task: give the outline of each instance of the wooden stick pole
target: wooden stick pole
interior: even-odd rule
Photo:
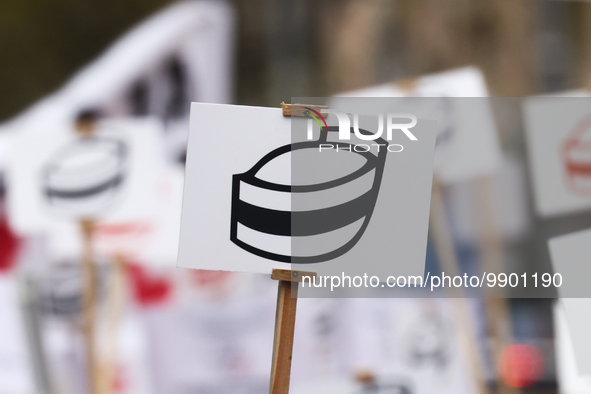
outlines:
[[[82,278],[83,277],[82,311],[83,315],[82,329],[85,343],[86,353],[86,359],[87,379],[89,390],[89,394],[99,394],[99,374],[96,350],[96,338],[95,331],[96,325],[97,275],[92,242],[94,233],[96,226],[94,219],[84,218],[79,220],[83,238]],[[81,138],[91,138],[97,126],[97,114],[91,111],[80,113],[75,123],[75,130]]]
[[[501,233],[495,202],[496,191],[493,178],[487,177],[476,180],[473,185],[478,223],[478,238],[483,272],[497,274],[504,272],[504,257]],[[492,354],[495,367],[500,360],[503,350],[513,342],[512,327],[509,301],[507,297],[507,292],[502,288],[497,288],[493,298],[486,297],[484,301],[487,316],[488,326],[492,340]],[[519,389],[506,386],[503,382],[502,377],[498,377],[498,394],[512,394],[520,392]]]
[[[117,255],[112,262],[107,287],[108,289],[105,302],[107,314],[106,319],[106,344],[102,359],[100,371],[100,389],[99,394],[111,394],[113,391],[113,383],[116,376],[118,357],[118,348],[120,327],[124,311],[125,299],[126,259],[121,255]]]
[[[271,278],[279,281],[274,340],[269,394],[288,394],[289,390],[292,356],[294,337],[297,300],[298,284],[304,276],[316,277],[316,273],[297,271],[274,269]]]
[[[95,318],[96,314],[97,276],[93,253],[92,240],[95,227],[95,222],[91,219],[82,219],[80,223],[83,236],[83,254],[82,265],[83,287],[83,318],[82,329],[85,343],[86,353],[86,365],[88,386],[90,394],[97,394],[98,384],[97,373],[95,339]]]
[[[452,303],[453,313],[461,349],[467,360],[468,366],[471,370],[474,384],[479,394],[484,394],[488,393],[484,376],[484,366],[480,355],[475,326],[470,316],[466,298],[453,298]],[[436,180],[433,185],[430,221],[430,230],[433,237],[437,255],[443,271],[449,276],[455,276],[460,275],[460,269],[452,238],[451,239],[449,226],[446,219],[442,193],[438,182]]]
[[[287,394],[289,390],[292,356],[297,302],[297,298],[292,297],[292,287],[294,285],[293,291],[297,293],[297,288],[298,284],[287,281],[279,280],[278,295],[273,352],[270,387],[270,394]]]
[[[298,284],[306,276],[314,278],[317,273],[309,272],[277,269],[273,269],[271,278],[279,281],[273,349],[269,394],[289,394],[292,356],[294,337],[297,302]],[[286,104],[282,101],[281,105],[283,116],[304,116],[308,108],[312,108],[318,111],[328,108],[327,106],[302,104]]]

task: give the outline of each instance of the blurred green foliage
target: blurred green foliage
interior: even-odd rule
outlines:
[[[0,120],[4,120],[16,114],[35,101],[59,87],[77,70],[95,57],[120,35],[136,23],[173,0],[1,0],[0,8]]]

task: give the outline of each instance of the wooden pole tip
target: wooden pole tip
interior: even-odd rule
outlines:
[[[360,383],[364,385],[375,385],[376,381],[376,377],[375,374],[370,371],[366,370],[359,370],[355,375],[355,380]]]

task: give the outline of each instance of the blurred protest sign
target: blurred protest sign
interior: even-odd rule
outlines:
[[[490,197],[494,204],[499,227],[503,240],[512,244],[518,242],[524,238],[530,228],[530,219],[528,209],[527,173],[519,157],[510,153],[504,153],[502,163],[497,173],[491,179],[494,194]],[[462,182],[450,186],[446,189],[448,213],[454,219],[450,221],[450,227],[453,232],[455,241],[462,245],[478,245],[479,232],[477,219],[480,206],[475,202],[472,194],[473,190],[472,185]]]
[[[154,391],[175,394],[195,392],[250,394],[268,392],[275,303],[275,283],[259,276],[231,273],[221,276],[216,273],[195,271],[199,276],[190,275],[194,294],[186,293],[184,298],[171,307],[146,310],[142,313],[149,337],[150,367],[153,372],[152,379]],[[219,289],[211,284],[223,287],[230,285],[230,291],[220,297]],[[214,299],[205,300],[203,292],[208,292]]]
[[[568,299],[562,299],[555,303],[553,312],[554,329],[555,335],[554,339],[556,358],[557,379],[560,392],[566,394],[582,394],[591,391],[591,377],[587,374],[582,374],[577,365],[577,351],[569,328],[567,316],[565,310],[565,302],[570,305],[572,300]],[[575,299],[573,303],[580,303],[587,300],[579,300]],[[585,313],[591,305],[584,305]]]
[[[572,92],[548,97],[535,97],[527,99],[524,105],[524,118],[533,188],[537,213],[543,217],[549,217],[567,214],[591,208],[591,185],[590,181],[591,167],[591,113],[590,109],[591,98],[587,93],[585,97],[576,92]]]
[[[469,67],[420,77],[339,94],[332,100],[335,104],[339,102],[338,97],[374,97],[441,98],[441,100],[408,100],[408,106],[427,118],[438,120],[438,130],[434,170],[438,179],[445,184],[459,182],[495,173],[501,164],[501,153],[490,103],[484,98],[488,96],[486,84],[481,71],[473,67]]]
[[[131,261],[139,263],[160,266],[173,266],[176,261],[177,256],[183,182],[183,178],[181,170],[170,168],[156,174],[150,184],[150,196],[146,196],[142,204],[151,204],[151,210],[141,213],[137,211],[126,214],[117,214],[100,221],[96,224],[93,236],[93,245],[98,256],[109,257],[122,256]],[[79,243],[73,241],[79,238],[79,233],[76,228],[68,226],[49,234],[49,252],[54,259],[66,259],[77,254]]]
[[[357,299],[335,300],[303,299],[301,317],[305,321],[298,321],[296,328],[297,337],[306,339],[296,343],[292,389],[293,393],[341,393],[354,394],[367,392],[384,393],[424,394],[435,392],[472,394],[476,392],[467,363],[462,352],[458,351],[460,334],[454,327],[450,300],[393,299]]]
[[[591,328],[591,319],[588,312],[591,305],[591,299],[582,297],[587,297],[585,290],[588,288],[588,278],[591,273],[589,266],[589,257],[591,253],[591,230],[586,230],[550,239],[548,243],[553,266],[555,272],[552,276],[553,284],[560,280],[558,291],[560,297],[559,306],[563,309],[572,342],[577,368],[579,374],[591,374],[591,339],[589,335]]]
[[[336,143],[338,126],[326,127],[309,141],[306,117],[285,118],[280,108],[268,108],[193,103],[191,118],[191,137],[189,143],[178,266],[189,268],[270,273],[273,268],[290,268],[290,264],[306,270],[332,269],[340,275],[345,270],[347,274],[368,273],[384,268],[390,274],[404,272],[423,276],[432,171],[435,121],[420,119],[411,126],[417,140],[413,140],[399,130],[379,140],[384,149],[361,152],[347,144],[350,150],[321,149],[322,141]],[[393,250],[406,261],[400,266],[375,267],[387,257],[390,262]],[[350,142],[364,142],[352,136]],[[366,104],[367,99],[351,99]],[[393,224],[391,217],[399,218]],[[395,147],[394,152],[385,147]]]
[[[415,111],[423,117],[438,120],[437,139],[435,150],[433,204],[431,210],[431,232],[441,266],[446,272],[451,270],[460,272],[450,222],[455,224],[460,234],[470,233],[469,241],[478,242],[483,271],[501,271],[504,265],[500,234],[507,226],[500,225],[496,212],[499,207],[491,196],[497,194],[494,178],[501,168],[502,154],[498,139],[495,121],[484,77],[479,68],[467,67],[446,72],[409,79],[352,92],[340,94],[333,98],[330,105],[336,105],[345,97],[402,97],[404,101],[399,102],[397,111]],[[478,392],[485,392],[483,367],[474,345],[475,329],[467,318],[466,306],[460,301],[453,310],[458,320],[465,321],[458,329],[465,330],[462,335],[464,355],[468,361]],[[459,186],[473,181],[469,205],[465,204],[459,209],[461,221],[448,220],[440,186]],[[492,332],[500,338],[496,343],[511,343],[507,307],[501,299],[497,305],[486,305]],[[494,361],[499,357],[499,346],[493,352]],[[382,108],[374,107],[374,111],[380,112]]]
[[[365,299],[355,299],[348,304],[352,309],[347,315],[351,321],[345,325],[351,339],[352,350],[349,354],[348,365],[355,371],[370,371],[380,380],[398,381],[401,386],[400,391],[416,394],[437,392],[446,393],[474,393],[478,391],[474,383],[468,360],[464,352],[459,351],[462,332],[458,329],[452,309],[453,300],[445,299],[432,300],[420,299],[373,300]]]
[[[298,300],[299,308],[295,331],[296,335],[292,376],[292,389],[303,388],[309,389],[334,381],[346,382],[350,381],[349,366],[347,356],[350,352],[350,347],[342,345],[353,341],[344,325],[352,322],[347,315],[349,299],[303,298]]]
[[[161,147],[161,124],[154,120],[113,119],[101,122],[93,137],[80,140],[69,126],[20,130],[15,140],[9,166],[7,208],[11,226],[20,234],[49,234],[49,251],[54,260],[81,256],[82,240],[79,229],[73,221],[80,216],[98,218],[93,244],[98,255],[108,257],[121,255],[154,263],[173,262],[176,256],[176,238],[179,232],[174,230],[179,221],[182,175],[166,167]]]
[[[564,323],[562,321],[556,324],[563,324],[567,331],[557,340],[561,342],[561,346],[572,349],[575,363],[571,365],[579,376],[591,374],[591,360],[590,353],[591,345],[589,335],[589,331],[591,328],[591,320],[588,315],[589,308],[591,307],[591,300],[586,298],[563,298],[558,301],[559,307],[562,311]]]

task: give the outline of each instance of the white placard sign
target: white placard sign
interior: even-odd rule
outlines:
[[[96,227],[93,239],[94,251],[98,256],[111,257],[122,255],[136,263],[143,263],[156,266],[174,266],[177,258],[183,183],[183,175],[180,169],[170,168],[154,175],[151,191],[152,195],[149,199],[154,204],[149,213],[131,216],[98,221]],[[48,251],[53,260],[77,258],[81,255],[82,251],[81,235],[78,226],[68,226],[49,234]]]
[[[591,299],[581,298],[567,298],[559,300],[559,305],[563,308],[566,319],[566,325],[568,329],[568,335],[560,339],[567,342],[562,344],[573,350],[576,369],[575,370],[577,375],[585,375],[589,376],[591,373],[591,341],[589,337],[589,333],[591,329],[591,319],[587,313],[591,307]]]
[[[583,97],[573,91],[564,95],[549,97],[536,97],[528,99],[524,105],[524,118],[531,172],[537,213],[543,217],[548,217],[566,214],[591,208],[591,157],[589,148],[591,143],[591,96]]]
[[[352,320],[344,326],[349,329],[352,349],[350,356],[351,367],[358,371],[368,370],[383,378],[396,377],[392,385],[396,384],[401,392],[409,391],[416,394],[429,393],[463,393],[467,394],[476,392],[464,354],[458,350],[458,331],[451,316],[451,303],[445,299],[430,300],[422,299],[358,299],[350,301],[351,311],[348,317]]]
[[[485,98],[488,94],[486,83],[481,71],[473,66],[425,76],[416,79],[406,88],[393,83],[381,85],[355,91],[338,94],[337,97],[404,97],[449,98],[439,104],[434,100],[414,101],[415,109],[429,113],[440,113],[441,120],[438,127],[438,138],[435,157],[435,173],[439,180],[445,183],[456,183],[496,173],[501,163],[501,152],[491,106]],[[435,104],[442,108],[433,108]]]
[[[360,394],[369,392],[382,394],[393,393],[424,394],[437,393],[470,394],[477,392],[472,381],[470,370],[463,354],[458,349],[458,332],[451,317],[449,300],[403,299],[366,299],[359,298],[346,300],[302,299],[308,308],[302,316],[308,321],[296,322],[296,337],[291,389],[295,393],[333,393]],[[319,316],[329,314],[330,320],[310,321],[310,313],[315,313],[313,303],[332,303],[331,308]],[[376,387],[363,387],[353,379],[359,374],[370,372],[376,379]],[[297,338],[301,338],[299,329],[316,323],[318,333],[306,332],[305,339],[298,343]],[[302,369],[307,372],[306,376],[301,376]],[[324,329],[319,323],[329,326]],[[340,306],[335,301],[343,301]],[[304,346],[305,352],[298,348]]]
[[[582,394],[591,392],[591,376],[587,375],[579,374],[575,354],[575,348],[567,321],[567,319],[563,302],[568,300],[560,300],[554,304],[553,311],[554,333],[555,331],[554,339],[556,359],[556,374],[560,393],[569,394]]]
[[[182,174],[166,168],[161,145],[161,123],[151,119],[114,119],[100,122],[92,138],[82,138],[74,132],[71,125],[58,125],[18,130],[9,164],[7,213],[12,227],[20,234],[48,234],[51,259],[80,257],[82,250],[81,233],[78,222],[81,218],[94,218],[98,224],[94,239],[97,254],[109,257],[119,254],[149,262],[175,261],[178,232],[175,228],[180,221],[180,201],[182,185]]]
[[[252,394],[265,392],[268,388],[272,351],[273,320],[275,309],[274,295],[276,288],[269,279],[255,294],[241,291],[225,299],[219,299],[213,302],[198,302],[180,307],[160,308],[145,313],[145,322],[150,336],[149,343],[150,362],[153,373],[153,386],[157,392],[179,394],[190,392],[199,393],[229,393]]]
[[[591,317],[589,313],[591,302],[591,298],[566,298],[575,295],[586,296],[585,290],[588,286],[587,280],[591,272],[589,268],[589,256],[591,256],[591,230],[586,230],[550,239],[549,248],[555,275],[561,275],[561,285],[558,289],[560,300],[560,306],[563,308],[572,341],[577,368],[579,374],[591,374],[591,338],[589,334],[591,330]]]
[[[193,103],[184,190],[178,265],[185,268],[271,273],[273,268],[290,269],[292,262],[316,271],[337,263],[340,270],[359,269],[359,259],[383,261],[392,274],[391,260],[393,255],[404,256],[404,274],[423,275],[424,267],[436,122],[419,118],[412,130],[418,139],[412,140],[402,132],[394,132],[389,142],[381,139],[381,143],[394,149],[359,153],[364,149],[346,151],[327,148],[339,129],[334,124],[318,138],[325,138],[326,145],[306,133],[307,118],[303,117],[284,117],[280,108],[271,108]],[[313,221],[326,216],[326,221]],[[368,253],[375,253],[375,258],[369,257]],[[338,212],[330,217],[327,213]]]

